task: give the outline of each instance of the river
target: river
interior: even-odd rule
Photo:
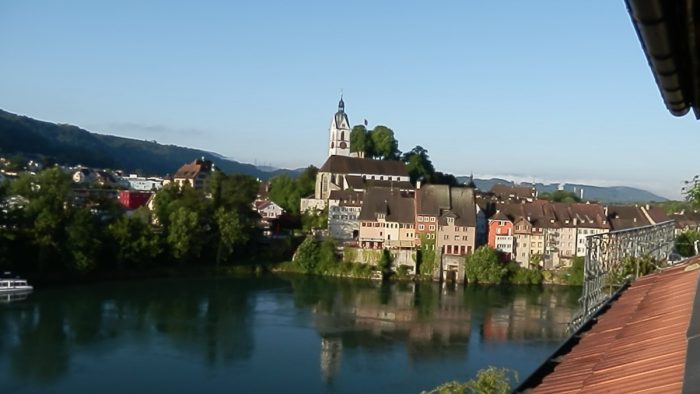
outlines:
[[[565,339],[564,327],[573,314],[580,288],[509,286],[441,286],[434,283],[381,283],[358,280],[273,275],[254,278],[212,278],[140,280],[38,289],[26,299],[0,305],[0,391],[4,393],[208,393],[416,393],[449,380],[466,380],[488,365],[512,368],[525,378]]]

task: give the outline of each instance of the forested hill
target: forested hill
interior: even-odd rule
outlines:
[[[214,161],[219,168],[228,173],[241,173],[265,179],[288,170],[280,170],[273,172],[262,171],[253,165],[226,159],[217,154],[201,150],[115,136],[96,134],[72,125],[50,123],[0,110],[0,154],[10,156],[19,154],[29,158],[44,158],[57,163],[69,165],[81,164],[89,167],[119,169],[130,172],[140,171],[145,175],[162,175],[174,173],[181,165],[203,156]]]

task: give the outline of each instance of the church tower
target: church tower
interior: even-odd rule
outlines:
[[[338,106],[338,110],[333,117],[330,127],[329,156],[335,155],[344,156],[350,156],[350,133],[351,131],[348,118],[345,112],[344,103],[342,95]]]

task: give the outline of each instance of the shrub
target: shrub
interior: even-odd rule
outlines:
[[[508,273],[506,266],[500,262],[496,251],[488,246],[481,246],[470,256],[466,257],[466,274],[467,278],[470,283],[483,283],[496,284],[501,283]]]
[[[518,380],[517,372],[504,368],[487,367],[489,368],[479,370],[475,378],[464,383],[454,381],[445,383],[428,392],[424,391],[421,394],[435,394],[470,393],[506,394],[510,392],[512,387]]]
[[[566,273],[566,280],[569,285],[582,286],[584,279],[584,266],[585,262],[583,257],[573,257],[571,266],[567,268]]]

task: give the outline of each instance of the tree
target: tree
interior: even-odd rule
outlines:
[[[410,151],[403,154],[401,160],[405,163],[412,183],[414,183],[421,178],[428,180],[432,179],[435,172],[434,167],[428,156],[428,151],[420,146],[416,146]]]
[[[248,241],[248,235],[245,227],[241,221],[236,211],[228,211],[223,208],[219,208],[214,215],[218,230],[218,246],[216,260],[217,264],[227,259],[233,252],[235,247]]]
[[[688,202],[692,205],[696,207],[700,207],[700,178],[697,174],[693,179],[689,181],[685,181],[685,185],[682,190],[682,192]]]
[[[363,125],[355,125],[350,134],[350,146],[351,152],[358,153],[361,157],[365,157],[370,158],[374,156],[374,152],[372,140],[371,136],[371,132]]]
[[[296,183],[289,175],[280,175],[272,179],[270,183],[269,198],[288,212],[295,213],[299,212],[300,195],[299,194]]]
[[[453,186],[459,185],[459,182],[454,175],[446,173],[439,172],[435,172],[429,180],[430,183],[435,184],[439,184]]]
[[[296,263],[304,272],[309,273],[314,272],[318,263],[320,251],[318,243],[311,236],[307,236],[305,240],[300,244],[296,251],[293,259]]]
[[[693,230],[688,230],[681,233],[677,238],[675,242],[675,249],[681,256],[685,257],[689,257],[695,255],[695,242],[700,240],[700,232]]]
[[[491,367],[479,370],[475,378],[464,383],[453,381],[445,383],[428,392],[423,391],[422,394],[494,394],[506,394],[511,392],[512,388],[518,380],[518,375],[516,371],[504,368],[497,368],[490,366]]]
[[[574,193],[569,191],[561,190],[556,190],[552,192],[545,192],[540,194],[539,197],[540,199],[547,200],[554,202],[563,202],[567,203],[572,202],[579,202],[582,200]]]
[[[147,265],[155,260],[162,252],[160,241],[158,235],[151,230],[146,217],[142,217],[138,214],[131,217],[123,216],[108,225],[107,231],[112,242],[115,247],[114,254],[118,269],[130,268],[134,268]]]
[[[584,266],[585,262],[583,257],[578,256],[572,259],[571,266],[567,268],[566,276],[567,284],[575,286],[582,286],[584,279]]]
[[[169,230],[167,236],[167,240],[174,258],[181,261],[199,257],[203,246],[202,239],[202,230],[199,223],[200,218],[198,213],[187,209],[183,207],[180,207],[171,213],[169,218],[170,224]]]
[[[395,138],[392,130],[385,126],[380,125],[374,128],[371,133],[371,137],[375,157],[385,160],[396,160],[400,155],[398,148],[398,142]]]
[[[87,209],[82,208],[76,210],[73,216],[66,227],[66,248],[69,258],[68,265],[71,270],[84,273],[93,270],[97,265],[98,254],[101,248],[100,231],[97,225],[95,216]]]
[[[479,283],[498,284],[502,282],[508,272],[506,266],[500,262],[497,251],[485,245],[480,247],[471,255],[466,257],[466,272],[467,278],[470,283]]]

